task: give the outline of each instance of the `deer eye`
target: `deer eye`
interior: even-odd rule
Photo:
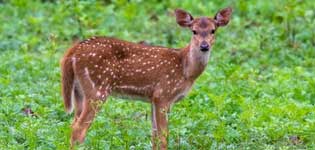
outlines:
[[[213,29],[209,31],[211,32],[209,33],[214,34],[215,32],[215,30]]]
[[[192,30],[193,34],[196,35],[197,33],[197,31],[196,30]]]

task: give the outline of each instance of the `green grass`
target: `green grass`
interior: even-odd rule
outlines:
[[[315,149],[315,4],[312,0],[298,1],[284,0],[272,1],[235,1],[223,2],[218,0],[190,1],[163,1],[123,0],[46,2],[13,0],[0,3],[0,145],[0,149],[69,149],[70,126],[73,115],[65,114],[60,93],[60,75],[59,60],[66,49],[71,46],[73,40],[87,38],[93,35],[111,36],[135,42],[145,40],[152,44],[173,47],[183,47],[188,44],[191,34],[188,30],[179,28],[172,13],[175,8],[183,8],[189,11],[195,16],[207,15],[212,16],[221,8],[231,5],[234,9],[233,18],[229,25],[218,30],[210,61],[206,70],[200,77],[189,95],[173,107],[169,117],[170,126],[169,149],[282,149]],[[85,143],[78,149],[150,149],[151,128],[150,119],[150,105],[145,103],[110,99],[101,110],[89,131]],[[23,115],[22,108],[32,108],[37,117]]]

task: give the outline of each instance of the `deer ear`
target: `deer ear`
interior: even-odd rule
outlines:
[[[181,9],[176,9],[175,12],[176,20],[178,24],[182,27],[190,27],[193,21],[193,18],[191,14]]]
[[[232,8],[230,7],[223,9],[218,12],[215,16],[214,18],[216,22],[216,25],[219,26],[224,26],[228,24],[230,20],[232,12]]]

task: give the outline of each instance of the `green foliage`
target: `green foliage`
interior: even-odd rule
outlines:
[[[199,78],[192,91],[184,100],[173,106],[169,118],[170,126],[169,149],[315,149],[315,143],[315,33],[315,3],[310,0],[244,1],[246,0],[223,2],[218,0],[186,1],[179,0],[167,1],[122,0],[84,1],[38,1],[12,0],[0,2],[0,90],[0,149],[68,149],[72,116],[64,112],[60,91],[60,77],[59,60],[66,49],[77,39],[82,39],[95,35],[113,36],[135,42],[145,40],[152,44],[173,47],[183,47],[188,44],[191,33],[186,29],[181,29],[175,22],[172,14],[173,8],[184,8],[196,16],[204,15],[213,16],[218,9],[231,5],[234,10],[232,20],[228,26],[218,30],[216,43],[213,48],[211,59],[205,73]],[[150,119],[150,106],[144,103],[118,100],[111,98],[104,106],[91,127],[84,145],[77,146],[81,149],[150,149],[151,128]],[[22,113],[24,108],[31,108],[36,116],[28,116]]]

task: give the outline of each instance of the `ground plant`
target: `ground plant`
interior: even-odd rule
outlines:
[[[229,25],[216,31],[216,44],[212,47],[211,58],[205,72],[200,76],[187,97],[172,107],[169,117],[169,149],[257,149],[268,150],[315,149],[315,3],[311,0],[281,0],[269,1],[255,0],[247,1],[193,0],[151,1],[139,0],[65,1],[43,0],[0,0],[0,149],[69,149],[70,127],[74,115],[65,113],[60,90],[60,70],[59,61],[65,50],[77,41],[96,35],[101,36],[110,36],[134,42],[144,41],[148,44],[182,48],[186,46],[191,35],[190,31],[181,29],[176,23],[173,11],[177,8],[182,8],[197,16],[214,16],[218,10],[229,6],[233,8],[233,15]],[[76,147],[78,149],[151,149],[151,132],[150,105],[142,102],[110,98],[98,114],[89,131],[85,143]]]

